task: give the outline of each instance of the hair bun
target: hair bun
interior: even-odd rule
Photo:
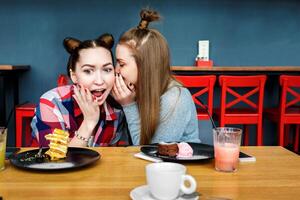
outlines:
[[[105,47],[109,49],[111,49],[113,47],[114,43],[114,39],[112,35],[108,33],[105,33],[98,37],[97,41],[98,41]]]
[[[80,45],[81,41],[77,39],[69,37],[68,37],[64,39],[63,43],[64,47],[67,51],[68,52],[71,54],[74,50],[76,48]]]
[[[143,9],[142,11],[141,9],[140,15],[141,19],[138,26],[139,29],[146,29],[148,28],[148,24],[153,21],[158,21],[160,18],[160,16],[157,11],[152,10],[148,9]]]

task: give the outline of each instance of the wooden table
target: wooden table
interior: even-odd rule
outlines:
[[[299,75],[300,73],[300,66],[221,66],[207,67],[185,66],[172,66],[171,69],[175,74],[190,75],[202,75],[206,74],[225,75],[223,74],[230,75],[249,75],[260,74],[273,75],[290,74]]]
[[[103,147],[94,149],[101,153],[102,157],[97,163],[89,167],[76,171],[70,171],[58,173],[52,173],[32,172],[20,170],[12,166],[7,161],[5,170],[0,172],[0,194],[4,200],[19,199],[83,199],[102,199],[106,200],[115,199],[130,199],[129,194],[132,189],[146,183],[145,176],[145,166],[150,162],[133,157],[133,155],[139,151],[139,147]],[[213,160],[202,163],[186,164],[189,173],[196,178],[198,185],[197,191],[201,193],[204,197],[200,199],[215,199],[213,197],[221,197],[233,199],[299,199],[300,193],[300,157],[297,155],[281,147],[242,147],[242,151],[255,156],[257,160],[255,163],[240,163],[237,173],[224,173],[215,171]]]
[[[8,107],[6,102],[10,102],[8,101],[7,97],[12,95],[13,94],[12,99],[13,97],[13,106],[17,105],[19,102],[19,91],[18,78],[20,74],[21,73],[26,71],[30,69],[30,66],[26,65],[0,65],[0,126],[4,126],[6,121],[6,114],[7,110],[9,111],[14,108],[12,107],[13,108]]]

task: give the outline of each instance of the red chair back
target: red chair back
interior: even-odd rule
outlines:
[[[57,79],[57,85],[58,87],[68,85],[69,83],[69,77],[68,76],[64,74],[60,74]]]
[[[244,144],[248,146],[248,124],[257,124],[257,145],[263,145],[262,120],[263,106],[264,92],[264,88],[267,77],[265,75],[247,76],[227,76],[223,75],[219,77],[219,82],[222,90],[221,95],[221,100],[220,111],[218,111],[220,126],[222,127],[228,124],[242,124],[245,126],[244,135]],[[247,89],[247,93],[242,93],[241,88]],[[242,108],[237,104],[242,103],[244,104]],[[253,97],[256,97],[256,100],[253,100]]]
[[[266,117],[271,120],[278,123],[278,141],[280,146],[285,146],[289,143],[290,137],[290,125],[296,125],[295,136],[293,140],[294,146],[294,151],[298,151],[299,147],[299,143],[300,121],[300,108],[299,104],[300,100],[300,76],[281,75],[279,79],[281,90],[280,100],[279,107],[273,108],[269,108],[265,109]]]
[[[300,76],[281,75],[280,78],[280,83],[282,91],[281,93],[280,104],[280,117],[283,118],[287,118],[282,120],[287,122],[291,124],[299,124],[300,122],[300,109],[299,105],[300,99],[300,90],[299,92],[300,84]]]
[[[182,85],[189,89],[192,93],[193,88],[198,90],[192,94],[192,97],[195,104],[198,105],[197,112],[197,116],[199,120],[207,120],[210,118],[209,117],[206,110],[206,106],[210,113],[212,114],[213,106],[213,101],[214,85],[216,80],[216,76],[212,75],[202,76],[188,76],[174,75],[175,79],[182,83]],[[202,97],[203,101],[199,101],[200,97]],[[205,104],[207,105],[203,105],[203,103]]]
[[[250,114],[257,114],[262,116],[263,107],[264,89],[265,84],[266,80],[266,75],[258,75],[256,76],[219,76],[219,82],[222,89],[221,96],[221,117],[224,117],[230,109],[234,107],[238,103],[242,102],[249,107],[251,108],[246,111],[252,110]],[[250,88],[252,89],[245,94],[239,93],[236,88]],[[258,93],[258,97],[257,101],[254,101],[249,98]],[[227,97],[230,95],[231,95],[235,98],[229,101]],[[236,124],[240,124],[237,122],[241,122],[239,118],[236,118]],[[231,124],[234,124],[233,119],[231,119]],[[222,122],[225,119],[221,119]]]

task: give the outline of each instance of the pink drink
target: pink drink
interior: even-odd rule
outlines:
[[[226,143],[220,144],[218,143],[214,145],[215,159],[215,168],[219,171],[231,172],[236,171],[238,163],[239,151],[239,145],[230,143]]]

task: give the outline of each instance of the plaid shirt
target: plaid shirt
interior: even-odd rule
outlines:
[[[35,111],[35,115],[31,123],[32,130],[32,135],[34,139],[33,143],[39,143],[40,146],[47,147],[50,142],[45,139],[45,135],[53,132],[55,128],[57,128],[68,131],[70,135],[70,139],[74,137],[74,132],[78,130],[83,120],[83,115],[77,103],[72,96],[74,94],[72,85],[68,85],[55,88],[47,92],[41,96],[39,104]],[[100,118],[98,124],[96,125],[95,132],[91,146],[106,146],[129,145],[130,141],[128,135],[127,126],[124,124],[125,116],[122,110],[113,107],[109,105],[107,100],[100,108]]]

